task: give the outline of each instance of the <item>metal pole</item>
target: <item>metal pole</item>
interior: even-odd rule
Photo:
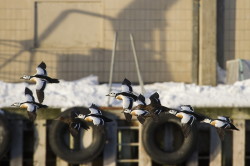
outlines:
[[[115,31],[114,40],[113,47],[111,60],[110,69],[109,84],[109,92],[108,93],[112,92],[111,91],[112,82],[113,74],[114,61],[116,48],[117,38],[117,34]],[[110,97],[108,97],[108,100],[107,105],[110,106]]]
[[[130,36],[131,44],[134,56],[135,63],[138,77],[140,86],[141,88],[141,93],[144,94],[145,92],[144,85],[141,75],[140,71],[137,57],[135,48],[134,44],[134,40],[132,34],[130,34]]]

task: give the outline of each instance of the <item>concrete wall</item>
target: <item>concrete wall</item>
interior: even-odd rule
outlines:
[[[236,0],[238,1],[232,0],[226,0],[225,3],[225,23],[224,30],[225,28],[224,35],[224,48],[225,62],[228,60],[236,59],[240,58],[241,59],[250,59],[250,1],[248,0]]]
[[[140,67],[144,82],[167,81],[176,81],[193,82],[192,71],[192,50],[193,0],[124,0],[63,0],[36,0],[32,1],[26,0],[21,1],[17,0],[2,0],[0,11],[0,80],[12,82],[19,81],[19,77],[24,74],[31,74],[35,73],[35,68],[42,60],[46,62],[49,75],[67,80],[72,80],[93,74],[98,75],[101,82],[108,82],[112,46],[114,38],[114,32],[118,33],[117,51],[116,53],[114,71],[114,82],[120,82],[125,77],[134,82],[138,81],[131,47],[129,39],[129,33],[133,34]]]

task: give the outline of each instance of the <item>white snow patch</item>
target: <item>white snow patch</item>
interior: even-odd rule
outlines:
[[[170,82],[147,84],[145,86],[146,91],[145,96],[148,97],[155,92],[159,93],[162,105],[170,107],[177,107],[183,104],[188,104],[193,106],[210,107],[250,107],[250,80],[246,80],[240,81],[232,85],[204,86],[199,86],[194,84],[190,84]],[[108,84],[99,84],[97,76],[90,76],[74,81],[68,81],[60,80],[60,84],[48,84],[45,90],[45,99],[43,103],[51,107],[69,108],[75,106],[82,106],[89,107],[93,103],[94,103],[100,106],[107,106],[108,97],[106,95],[108,92]],[[24,88],[29,87],[33,92],[34,96],[37,100],[34,84],[22,83],[7,83],[0,81],[0,107],[8,107],[15,102],[20,102],[25,101]],[[120,91],[121,84],[112,84],[112,90]],[[111,98],[111,106],[120,106],[120,102]],[[133,86],[135,93],[140,94],[140,86]]]

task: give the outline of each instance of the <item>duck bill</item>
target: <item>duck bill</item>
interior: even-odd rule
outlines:
[[[20,79],[25,79],[22,77],[20,77]]]
[[[106,96],[110,96],[108,93]]]

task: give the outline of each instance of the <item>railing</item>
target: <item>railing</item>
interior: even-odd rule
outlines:
[[[24,166],[28,165],[33,166],[68,166],[69,164],[65,161],[57,157],[51,150],[48,144],[48,133],[50,121],[57,117],[61,111],[60,109],[53,109],[39,110],[34,125],[25,118],[27,118],[26,111],[15,109],[3,108],[6,112],[11,128],[11,144],[9,152],[0,162],[0,165],[20,166]],[[248,157],[246,155],[250,150],[246,148],[246,134],[248,130],[246,127],[246,120],[250,119],[250,108],[195,108],[196,112],[215,118],[219,115],[230,116],[233,120],[233,122],[240,131],[228,132],[226,133],[224,141],[221,142],[216,132],[216,129],[207,125],[199,125],[199,140],[197,149],[185,163],[179,165],[197,166],[203,163],[209,163],[209,166],[231,165],[236,166],[245,166],[248,162]],[[152,166],[157,165],[145,151],[141,141],[142,135],[142,129],[143,125],[139,124],[136,120],[131,123],[125,122],[120,108],[102,108],[118,117],[115,121],[106,124],[107,136],[107,141],[102,156],[96,160],[103,160],[100,162],[94,162],[78,165],[81,166],[88,166],[103,165],[107,166],[126,165]],[[132,142],[124,141],[124,137],[135,137],[135,141]],[[136,149],[137,154],[133,156],[134,153],[127,152],[132,148]],[[125,158],[129,156],[130,158]]]

